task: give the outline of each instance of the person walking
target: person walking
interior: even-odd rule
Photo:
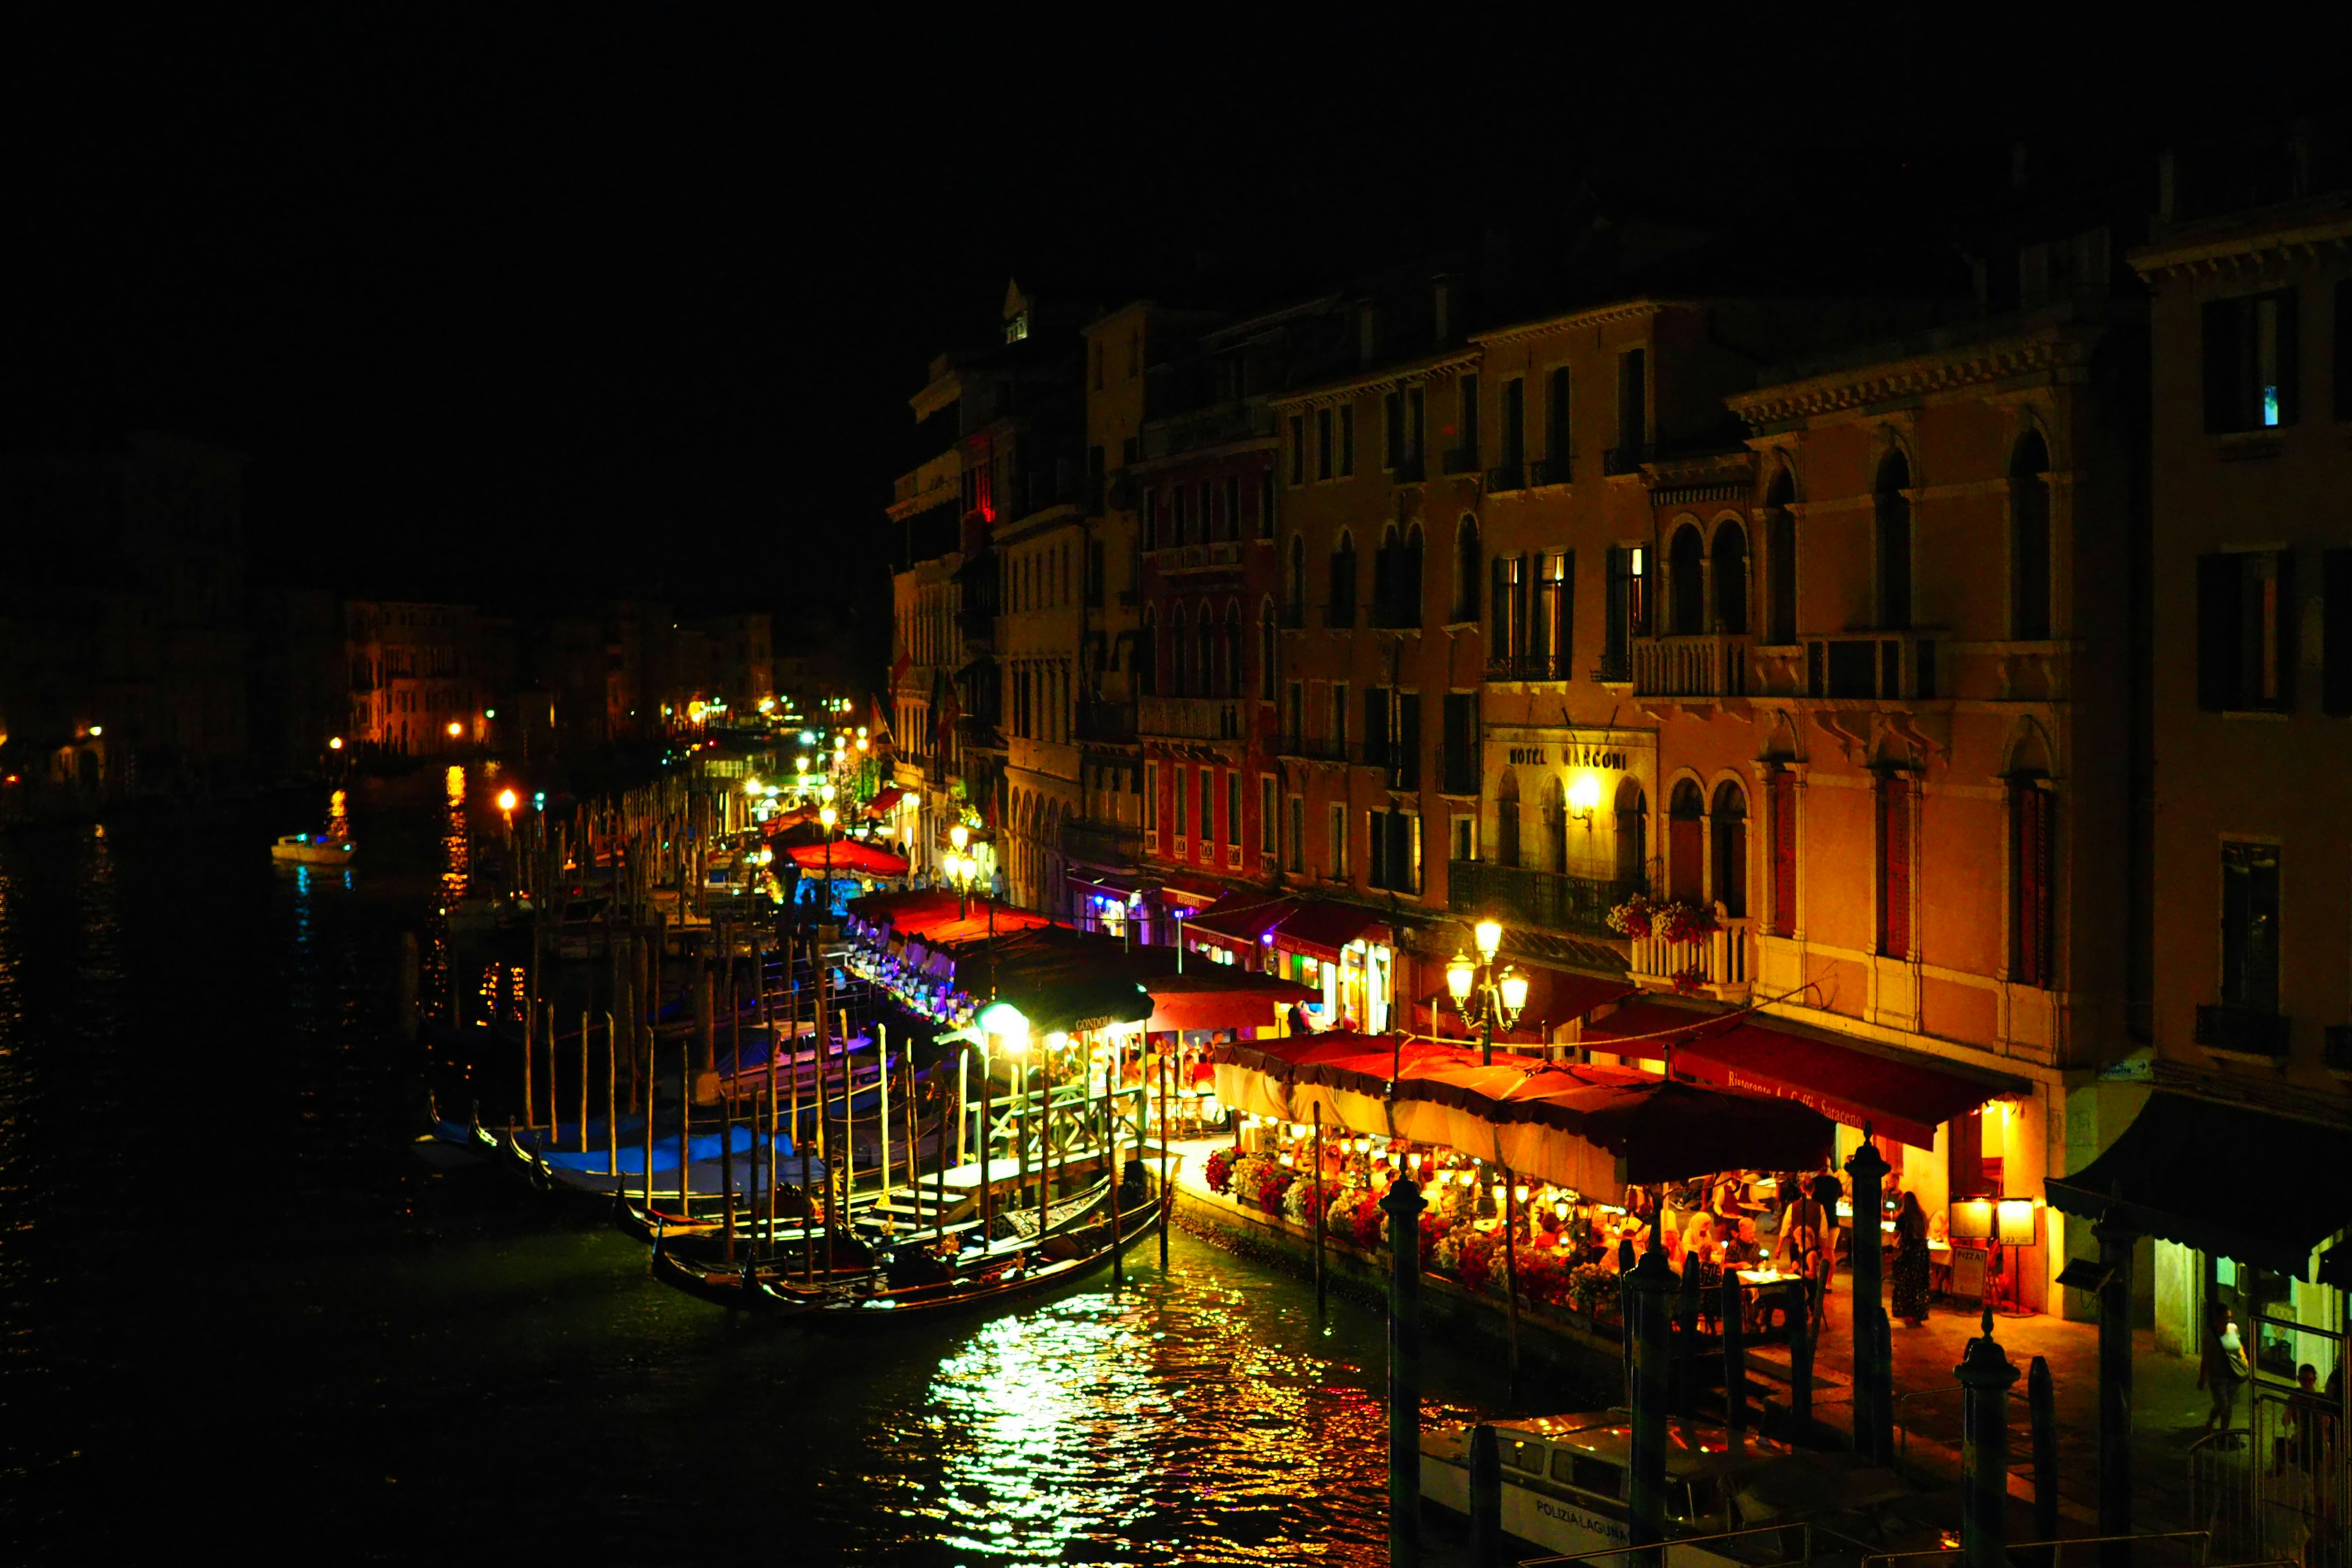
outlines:
[[[1896,1252],[1891,1274],[1893,1313],[1916,1330],[1923,1325],[1928,1312],[1929,1266],[1928,1228],[1927,1218],[1915,1193],[1906,1190],[1903,1194],[1896,1223]]]
[[[2217,1429],[2229,1430],[2239,1390],[2250,1375],[2250,1368],[2233,1317],[2228,1309],[2221,1309],[2223,1326],[2219,1335],[2209,1341],[2207,1353],[2200,1369],[2199,1386],[2209,1389],[2212,1404],[2200,1431],[2210,1433]]]

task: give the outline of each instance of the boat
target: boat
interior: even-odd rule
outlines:
[[[1904,1479],[1854,1453],[1811,1451],[1709,1421],[1671,1420],[1665,1457],[1665,1533],[1694,1540],[1672,1553],[1676,1568],[1739,1568],[1793,1560],[1796,1527],[1810,1527],[1816,1556],[1846,1546],[1874,1552],[1938,1545],[1936,1531],[1895,1517],[1887,1506],[1920,1496]],[[1493,1423],[1498,1445],[1501,1529],[1506,1535],[1546,1552],[1565,1555],[1605,1554],[1627,1547],[1631,1416],[1622,1409]],[[1470,1426],[1433,1428],[1421,1436],[1420,1492],[1423,1504],[1456,1517],[1468,1515]]]
[[[1004,1307],[1075,1283],[1109,1263],[1114,1254],[1146,1238],[1160,1222],[1158,1205],[1147,1201],[1134,1211],[1122,1213],[1115,1230],[1108,1215],[1076,1230],[1053,1230],[1042,1240],[977,1270],[968,1267],[938,1282],[890,1289],[877,1274],[861,1288],[835,1291],[798,1316],[810,1328],[828,1333],[857,1333]],[[992,1258],[1003,1253],[1004,1243],[989,1249]],[[762,1282],[761,1290],[779,1295],[778,1288]]]
[[[283,862],[319,865],[349,864],[356,853],[355,842],[346,834],[294,835],[280,836],[271,847],[272,859]]]

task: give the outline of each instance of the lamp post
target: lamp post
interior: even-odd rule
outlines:
[[[1505,967],[1498,975],[1495,968],[1503,932],[1497,921],[1481,920],[1473,930],[1478,956],[1475,962],[1466,951],[1459,950],[1446,969],[1448,988],[1463,1018],[1480,1030],[1482,1065],[1493,1064],[1493,1037],[1497,1022],[1506,1032],[1513,1026],[1526,1004],[1528,982],[1515,967]]]
[[[968,902],[970,887],[976,867],[973,858],[965,853],[971,834],[964,824],[958,822],[950,828],[951,850],[947,861],[948,871],[959,892],[959,919],[968,918]]]
[[[820,923],[829,920],[832,914],[831,864],[831,847],[833,831],[838,820],[838,814],[831,803],[834,794],[833,786],[826,784],[821,794],[825,804],[821,806],[819,815],[824,849],[824,902],[820,914]]]

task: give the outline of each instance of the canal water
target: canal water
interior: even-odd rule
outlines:
[[[397,933],[418,930],[469,870],[437,777],[354,794],[348,809],[362,852],[348,869],[274,867],[264,848],[273,834],[318,826],[323,800],[0,834],[0,1560],[73,1562],[162,1548],[403,1562],[488,1549],[601,1561],[939,1564],[1383,1562],[1383,1321],[1346,1304],[1318,1331],[1308,1289],[1179,1235],[1165,1275],[1146,1248],[1117,1293],[1107,1279],[1012,1313],[864,1342],[827,1342],[780,1325],[742,1325],[649,1281],[641,1246],[484,1166],[438,1169],[415,1152],[426,1061],[390,1033]],[[1429,1364],[1429,1419],[1455,1419],[1501,1403],[1496,1354],[1437,1345]],[[480,812],[481,779],[462,778],[457,810]]]

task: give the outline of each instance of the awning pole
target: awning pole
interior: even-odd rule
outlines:
[[[1508,1399],[1514,1410],[1521,1406],[1519,1321],[1516,1262],[1516,1184],[1509,1166],[1499,1164],[1505,1187],[1504,1233],[1508,1331]]]
[[[1327,1299],[1325,1227],[1320,1187],[1323,1167],[1323,1121],[1321,1106],[1318,1100],[1313,1107],[1312,1169],[1310,1173],[1311,1221],[1314,1230],[1314,1270],[1318,1327],[1321,1330],[1326,1324]]]

